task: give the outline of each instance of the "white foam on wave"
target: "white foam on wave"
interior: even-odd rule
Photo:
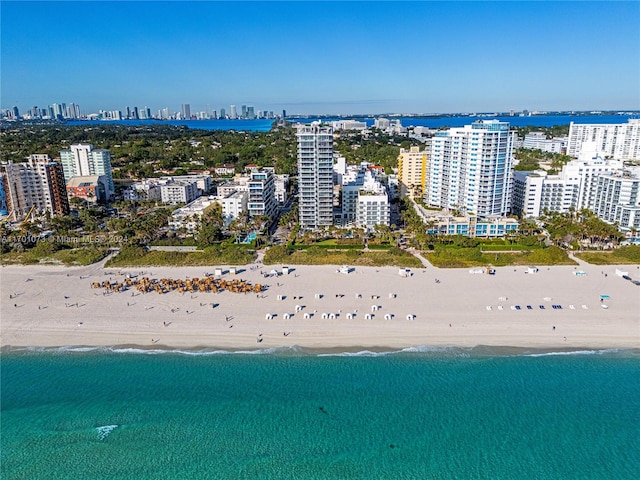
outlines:
[[[399,353],[399,351],[391,351],[375,352],[367,350],[355,352],[348,352],[326,353],[320,353],[316,355],[319,357],[334,357],[332,356],[339,357],[375,357],[382,356],[394,353]]]
[[[103,426],[96,427],[98,434],[98,439],[100,440],[104,440],[113,430],[119,426],[120,425],[107,425]]]
[[[408,347],[396,350],[380,351],[363,350],[359,351],[329,352],[292,345],[285,347],[275,347],[251,350],[211,350],[207,349],[197,350],[163,349],[148,349],[122,346],[100,347],[75,346],[57,347],[11,347],[9,351],[16,351],[66,353],[79,353],[96,352],[103,353],[157,355],[169,354],[189,356],[239,355],[274,355],[297,356],[340,357],[378,357],[390,355],[415,354],[425,354],[439,356],[468,358],[473,357],[533,357],[579,355],[594,355],[617,354],[624,352],[633,352],[638,355],[638,350],[618,349],[547,351],[532,352],[528,349],[496,347],[479,346],[475,347],[431,346],[425,345]]]
[[[599,355],[617,353],[621,351],[618,349],[602,349],[600,350],[585,350],[563,351],[552,352],[536,353],[519,355],[519,356],[532,357],[559,356],[580,355]]]

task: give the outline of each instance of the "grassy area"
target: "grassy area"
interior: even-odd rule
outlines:
[[[122,247],[119,254],[108,261],[105,266],[109,267],[142,266],[204,266],[227,265],[244,265],[254,262],[256,254],[248,251],[244,248],[234,246],[220,247],[208,247],[202,251],[188,252],[147,251],[141,247],[133,246]]]
[[[265,253],[264,264],[272,264],[281,263],[301,265],[341,265],[346,264],[356,266],[392,266],[422,268],[421,262],[415,256],[396,248],[389,248],[384,251],[364,251],[360,249],[338,250],[331,250],[317,246],[312,246],[302,250],[292,250],[285,246],[277,246],[270,249]]]
[[[612,251],[585,252],[575,253],[576,257],[589,263],[599,265],[618,265],[629,264],[636,265],[640,264],[640,246],[635,245],[621,247]]]
[[[505,244],[501,245],[487,244],[481,244],[480,247],[483,252],[508,251],[529,251],[544,248],[538,245],[535,246],[518,244]]]
[[[23,252],[10,252],[0,255],[0,264],[9,265],[13,264],[20,265],[49,264],[71,266],[80,266],[89,265],[103,259],[107,254],[107,248],[89,247],[71,248],[54,251],[37,246]]]
[[[575,262],[568,257],[565,251],[556,247],[552,247],[541,249],[535,249],[518,252],[498,253],[490,253],[482,252],[479,247],[472,248],[446,247],[437,246],[434,250],[426,253],[426,257],[434,266],[444,268],[455,268],[474,267],[491,265],[496,266],[525,265],[575,265]]]

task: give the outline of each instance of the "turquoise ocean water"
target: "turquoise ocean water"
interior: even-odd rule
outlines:
[[[1,360],[1,479],[540,479],[636,479],[640,477],[640,355],[636,352],[615,351],[543,354],[477,348],[469,350],[454,349],[369,355],[320,355],[293,350],[247,354],[210,354],[96,350],[4,351]]]

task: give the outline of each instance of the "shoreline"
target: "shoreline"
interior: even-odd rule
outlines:
[[[127,345],[99,346],[91,346],[85,345],[48,347],[44,346],[26,346],[18,347],[7,345],[0,347],[0,354],[5,355],[36,354],[84,354],[89,353],[123,355],[180,355],[184,356],[271,355],[291,358],[306,357],[377,357],[391,355],[413,355],[433,357],[465,357],[472,358],[564,356],[579,355],[615,355],[615,356],[640,358],[640,348],[594,348],[590,347],[540,348],[477,345],[472,347],[418,345],[396,349],[392,347],[354,347],[307,348],[294,345],[283,347],[274,347],[262,349],[228,349],[211,347],[168,348],[128,344]]]
[[[267,283],[267,288],[259,294],[193,292],[143,293],[132,291],[109,293],[90,287],[93,282],[106,280],[121,281],[128,275],[155,278],[202,278],[215,267],[145,267],[145,271],[128,268],[103,268],[101,263],[85,267],[33,266],[5,266],[0,271],[2,286],[0,344],[4,353],[30,347],[51,349],[102,348],[178,352],[244,351],[259,352],[274,349],[332,354],[385,353],[407,350],[502,349],[545,351],[640,350],[640,288],[614,274],[616,266],[594,266],[590,265],[542,267],[537,274],[525,274],[525,267],[497,267],[495,275],[471,275],[468,269],[415,268],[408,277],[400,277],[398,267],[358,267],[349,274],[337,273],[335,266],[290,266],[290,273],[264,279],[263,274],[282,267],[257,264],[238,267],[234,276],[224,266],[222,280],[241,279],[252,284]],[[640,274],[638,266],[622,266],[636,279]],[[601,295],[606,295],[607,310],[601,308]],[[588,272],[584,277],[572,274],[576,269]]]

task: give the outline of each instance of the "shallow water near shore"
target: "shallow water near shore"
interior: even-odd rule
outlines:
[[[2,479],[77,478],[108,479],[251,478],[471,478],[514,479],[635,478],[640,467],[640,425],[640,355],[634,350],[529,351],[521,349],[444,349],[416,348],[398,352],[334,351],[312,353],[296,349],[259,350],[254,354],[223,354],[211,351],[167,352],[126,347],[109,349],[64,349],[18,350],[2,349]]]

